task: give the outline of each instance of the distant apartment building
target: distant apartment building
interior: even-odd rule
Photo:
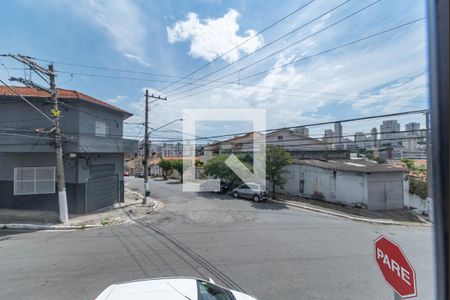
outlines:
[[[355,142],[352,140],[348,138],[344,137],[342,141],[343,145],[344,145],[344,149],[349,151],[351,152],[355,152],[357,150],[357,146]]]
[[[343,136],[342,129],[342,125],[340,122],[336,122],[335,124],[334,122],[334,142],[333,149],[340,150],[344,149],[344,145],[342,142],[342,134]]]
[[[396,146],[401,145],[402,137],[402,135],[400,131],[400,125],[397,120],[384,120],[380,126],[380,146],[387,145]]]
[[[378,132],[376,127],[375,127],[371,129],[371,147],[374,148],[378,147],[379,146],[378,143]]]
[[[334,134],[332,129],[327,129],[324,131],[324,135],[322,139],[323,143],[327,146],[328,149],[331,149],[334,142]]]
[[[298,135],[303,135],[301,136],[309,137],[309,129],[306,127],[301,126],[303,127],[298,127],[293,129],[293,132]]]
[[[370,148],[371,146],[371,144],[370,137],[365,134],[366,133],[360,132],[356,132],[354,135],[354,139],[355,143],[358,148],[363,149]]]
[[[420,129],[420,123],[414,122],[412,122],[405,125],[406,136],[415,136],[420,137],[422,133]]]
[[[404,136],[403,145],[405,146],[405,150],[409,152],[414,152],[418,150],[420,150],[419,144],[425,144],[426,140],[425,141],[426,135],[426,130],[421,130],[420,127],[420,123],[416,122],[412,122],[405,125],[405,132]]]
[[[150,152],[152,156],[163,157],[179,157],[183,156],[183,147],[182,143],[151,143],[150,148]]]

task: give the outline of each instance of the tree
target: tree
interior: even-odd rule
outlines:
[[[216,156],[215,156],[206,163],[204,167],[204,173],[209,176],[213,176],[213,177],[228,181],[232,186],[236,186],[242,183],[242,180],[225,164],[225,160],[229,157],[229,154],[221,154]],[[236,154],[237,158],[248,168],[252,171],[252,157],[248,154],[240,153]]]
[[[276,196],[275,191],[277,186],[282,188],[286,182],[286,178],[283,175],[284,171],[282,169],[287,166],[291,164],[292,160],[290,154],[286,151],[282,147],[269,145],[266,150],[266,178],[271,182],[272,186],[272,196],[275,200]]]
[[[172,167],[172,165],[170,161],[162,159],[158,164],[159,166],[163,171],[163,176],[164,180],[167,180],[167,173]]]
[[[405,159],[401,159],[401,163],[402,161],[410,171],[411,170],[414,168],[414,162],[413,160],[404,158]]]
[[[382,157],[374,157],[373,160],[380,164],[383,164],[387,162],[386,159],[385,159]]]
[[[180,181],[183,182],[183,160],[175,160],[171,162],[171,167],[177,171],[180,175]]]

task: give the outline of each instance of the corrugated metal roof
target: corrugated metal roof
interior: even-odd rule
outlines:
[[[407,170],[403,167],[396,165],[372,163],[374,162],[359,160],[330,160],[326,161],[318,160],[294,160],[293,164],[298,164],[318,167],[326,169],[337,170],[341,171],[362,172],[406,172]]]

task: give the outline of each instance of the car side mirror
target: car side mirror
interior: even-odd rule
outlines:
[[[213,279],[209,277],[208,280],[209,282],[215,284],[214,280]]]

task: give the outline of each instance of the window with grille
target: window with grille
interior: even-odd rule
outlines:
[[[98,136],[103,136],[103,137],[107,136],[107,124],[105,122],[101,121],[95,121],[95,135]]]
[[[19,167],[14,169],[14,195],[46,194],[51,193],[55,193],[55,167]]]

